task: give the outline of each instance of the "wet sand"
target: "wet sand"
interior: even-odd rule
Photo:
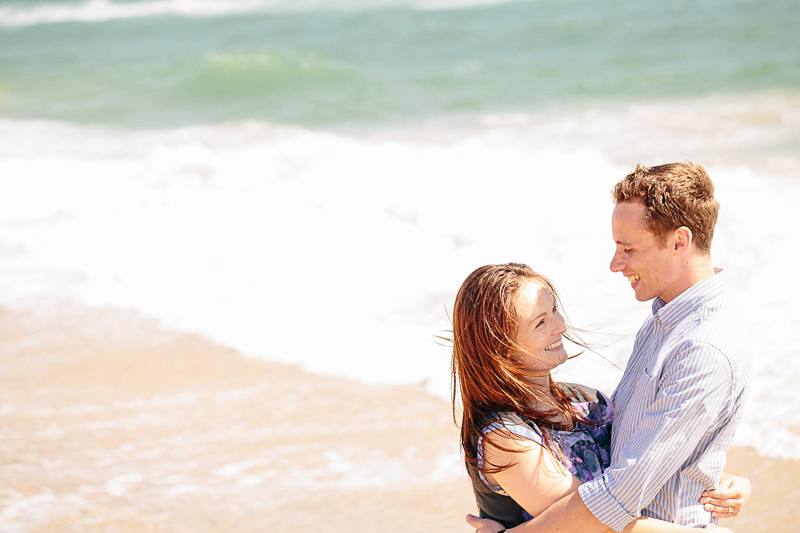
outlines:
[[[448,403],[425,394],[421,386],[371,386],[343,379],[309,374],[295,367],[250,359],[197,335],[173,333],[133,313],[117,310],[87,310],[67,308],[35,313],[0,309],[0,532],[80,531],[237,532],[261,531],[300,532],[470,532],[462,517],[474,509],[474,500],[457,451],[457,434]],[[722,523],[738,532],[792,531],[800,521],[800,462],[761,458],[749,449],[735,449],[730,452],[728,471],[750,476],[755,491],[742,516]]]

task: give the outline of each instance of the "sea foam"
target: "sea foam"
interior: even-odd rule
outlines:
[[[1,122],[0,135],[5,153],[0,163],[0,301],[5,305],[42,309],[63,304],[132,308],[177,330],[200,332],[254,357],[297,364],[309,370],[374,383],[424,383],[431,394],[449,398],[449,348],[445,340],[455,291],[469,272],[485,263],[524,261],[554,280],[573,324],[599,332],[600,356],[589,352],[563,365],[558,379],[587,383],[610,393],[619,378],[633,338],[650,305],[636,302],[624,277],[607,270],[612,251],[609,189],[636,161],[623,164],[596,146],[547,135],[547,131],[572,128],[576,117],[535,121],[494,117],[468,129],[433,127],[413,131],[332,133],[248,123],[159,131],[130,132],[38,122]],[[715,240],[715,263],[729,271],[731,291],[754,330],[758,348],[753,391],[736,444],[752,445],[763,454],[800,458],[795,431],[800,422],[792,397],[800,366],[793,352],[800,343],[800,319],[793,305],[800,289],[786,279],[785,268],[795,252],[798,224],[792,210],[800,200],[800,181],[759,174],[752,166],[708,164],[723,207]],[[586,123],[595,132],[601,123]]]

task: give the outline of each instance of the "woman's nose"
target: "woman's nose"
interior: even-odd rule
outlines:
[[[563,317],[560,312],[556,312],[555,316],[554,325],[554,334],[562,334],[566,332],[566,326],[565,321]]]

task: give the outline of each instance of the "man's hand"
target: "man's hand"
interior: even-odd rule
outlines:
[[[482,519],[469,513],[466,517],[467,524],[475,528],[475,533],[496,533],[504,529],[500,523],[490,519]]]
[[[721,480],[719,485],[716,489],[704,491],[699,501],[704,504],[705,510],[712,511],[712,516],[716,518],[728,518],[736,516],[741,512],[744,504],[749,497],[751,492],[751,487],[749,479],[743,477],[731,476]]]

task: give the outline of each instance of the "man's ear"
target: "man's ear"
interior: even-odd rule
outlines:
[[[673,244],[675,252],[676,252],[682,255],[688,252],[691,247],[693,240],[693,235],[690,229],[684,226],[682,226],[674,231],[673,236]]]

